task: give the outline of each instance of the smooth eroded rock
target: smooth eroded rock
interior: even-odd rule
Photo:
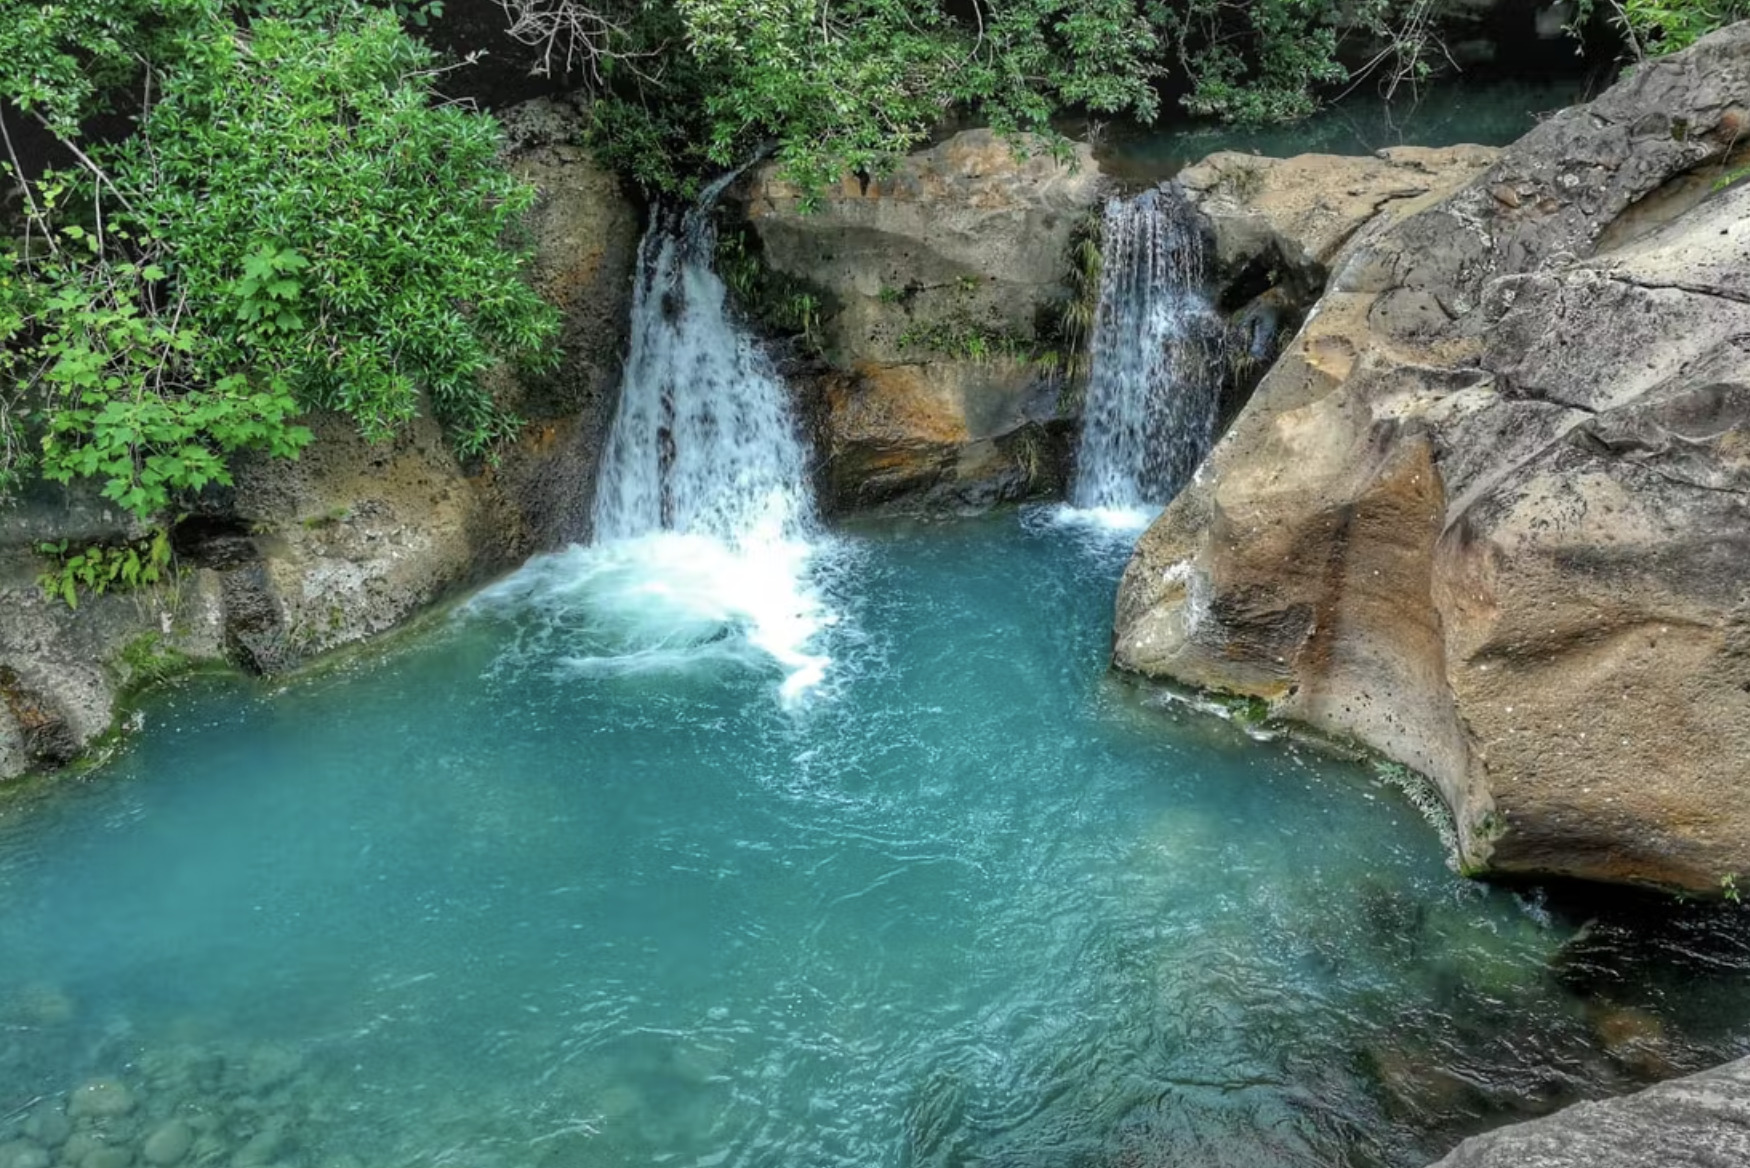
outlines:
[[[1355,234],[1333,259],[1330,287],[1195,480],[1141,540],[1119,591],[1115,660],[1127,670],[1267,699],[1277,715],[1362,741],[1433,779],[1454,812],[1463,862],[1477,872],[1568,876],[1718,892],[1726,876],[1750,867],[1750,358],[1750,183],[1715,189],[1750,129],[1750,25],[1735,26],[1637,72],[1593,103],[1551,117],[1453,195]]]
[[[1500,152],[1492,147],[1462,145],[1441,148],[1401,147],[1385,149],[1372,156],[1304,155],[1281,159],[1230,151],[1217,152],[1180,172],[1176,180],[1209,225],[1213,243],[1211,259],[1217,282],[1233,282],[1255,266],[1271,269],[1277,283],[1287,278],[1302,295],[1317,295],[1341,249],[1366,228],[1375,230],[1440,200],[1487,168]]]
[[[1664,1083],[1623,1098],[1576,1104],[1548,1117],[1514,1125],[1468,1139],[1433,1168],[1723,1168],[1750,1163],[1750,1060],[1742,1060],[1702,1073]]]
[[[134,1093],[126,1084],[117,1079],[101,1078],[87,1081],[76,1088],[69,1096],[67,1114],[74,1119],[87,1117],[104,1119],[130,1115],[138,1104]]]

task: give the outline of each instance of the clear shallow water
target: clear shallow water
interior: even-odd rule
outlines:
[[[1216,718],[1156,708],[1105,671],[1110,604],[1123,546],[1093,531],[1010,515],[967,524],[857,527],[820,546],[816,566],[832,667],[803,703],[781,701],[784,667],[734,647],[743,618],[689,627],[643,668],[579,668],[647,648],[644,625],[600,620],[600,594],[564,602],[559,558],[398,650],[275,690],[210,681],[178,689],[150,707],[147,731],[104,773],[0,806],[0,1144],[14,1108],[108,1075],[136,1095],[132,1114],[78,1125],[126,1148],[175,1113],[197,1133],[190,1162],[272,1164],[1054,1166],[1420,1165],[1472,1127],[1747,1050],[1746,944],[1721,918],[1674,917],[1653,941],[1594,924],[1575,946],[1576,922],[1447,872],[1432,831],[1369,771],[1248,738]]]

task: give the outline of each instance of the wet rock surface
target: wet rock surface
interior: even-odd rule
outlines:
[[[1750,740],[1750,599],[1742,567],[1750,550],[1750,294],[1750,186],[1718,183],[1738,161],[1750,119],[1750,26],[1737,26],[1637,73],[1591,104],[1553,116],[1456,193],[1413,214],[1359,228],[1334,258],[1328,290],[1194,483],[1143,537],[1120,590],[1115,660],[1130,671],[1268,699],[1276,715],[1366,743],[1432,779],[1456,814],[1461,859],[1474,871],[1630,882],[1718,893],[1729,874],[1750,870],[1750,801],[1742,797]]]
[[[1750,1163],[1750,1060],[1742,1060],[1705,1072],[1654,1086],[1634,1095],[1608,1101],[1580,1103],[1545,1118],[1506,1127],[1465,1141],[1434,1168],[1647,1168],[1711,1168]]]

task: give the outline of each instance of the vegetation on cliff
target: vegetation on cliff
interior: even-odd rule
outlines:
[[[598,144],[619,168],[650,188],[685,190],[701,170],[736,164],[762,144],[771,145],[788,177],[810,189],[846,172],[875,172],[927,138],[949,111],[970,112],[998,129],[1052,133],[1053,119],[1066,112],[1153,122],[1169,86],[1191,112],[1244,121],[1288,120],[1312,111],[1322,88],[1351,77],[1340,59],[1344,43],[1367,46],[1365,69],[1424,75],[1434,48],[1426,4],[1417,0],[1260,0],[1244,4],[1211,0],[852,0],[828,4],[809,0],[755,4],[742,0],[676,0],[672,6],[591,4],[603,34],[585,44],[586,69],[603,91],[595,106]],[[577,0],[509,0],[513,7],[579,10]]]
[[[23,232],[0,249],[0,486],[14,484],[31,460],[48,480],[98,479],[106,497],[145,520],[163,514],[182,493],[228,479],[227,456],[244,448],[291,456],[310,439],[297,417],[312,406],[342,410],[369,436],[387,436],[428,401],[463,455],[484,454],[513,422],[482,387],[479,374],[496,360],[540,361],[557,317],[520,276],[526,253],[510,241],[534,193],[501,167],[496,123],[478,112],[432,100],[437,58],[389,12],[350,2],[257,3],[246,13],[212,0],[103,0],[56,6],[6,0],[0,9],[0,97],[54,134],[69,162],[21,185]],[[117,115],[132,123],[131,133],[113,132]]]
[[[0,125],[14,226],[0,242],[0,498],[29,471],[52,480],[95,479],[109,499],[148,522],[208,484],[228,482],[230,456],[245,449],[292,457],[310,438],[298,417],[312,407],[341,410],[370,437],[388,436],[423,408],[442,419],[463,456],[486,456],[516,425],[479,378],[490,365],[550,360],[556,315],[527,285],[517,223],[534,193],[503,168],[497,124],[470,104],[440,97],[446,67],[416,33],[443,15],[442,0],[0,0]],[[1193,112],[1250,121],[1292,118],[1311,110],[1321,92],[1361,74],[1417,78],[1440,53],[1434,4],[1421,0],[664,0],[496,0],[504,27],[528,46],[534,67],[592,90],[593,143],[601,157],[646,190],[688,194],[702,175],[772,149],[786,176],[815,191],[845,172],[878,173],[957,113],[1047,136],[1060,114],[1152,120],[1169,94]],[[1612,0],[1580,11],[1619,25],[1637,57],[1675,48],[1750,8],[1749,0]],[[53,137],[50,169],[20,165],[16,130]]]

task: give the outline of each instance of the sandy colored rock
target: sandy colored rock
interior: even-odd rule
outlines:
[[[1717,893],[1726,874],[1750,870],[1750,595],[1743,567],[1750,559],[1750,188],[1695,183],[1733,158],[1750,95],[1750,26],[1738,26],[1634,74],[1595,102],[1551,117],[1455,194],[1410,214],[1358,230],[1335,256],[1329,289],[1193,483],[1141,540],[1120,589],[1115,659],[1124,669],[1270,699],[1275,714],[1365,742],[1431,778],[1454,810],[1463,861],[1473,870],[1631,882]]]
[[[972,373],[960,363],[886,365],[863,361],[848,375],[824,378],[826,490],[839,508],[863,509],[901,500],[924,506],[984,505],[1062,486],[1061,433],[1054,420],[1056,386],[1038,384],[1035,372],[1022,361],[1001,361]],[[994,395],[988,391],[1006,378],[1011,391]]]
[[[817,293],[822,305],[820,336],[831,371],[816,382],[825,407],[822,423],[826,506],[843,510],[904,501],[928,507],[979,505],[1059,488],[1069,432],[1056,368],[1012,357],[1055,346],[1053,320],[1066,300],[1072,235],[1101,203],[1108,188],[1085,146],[1071,162],[1057,162],[1037,140],[1021,139],[1025,154],[987,130],[962,132],[903,160],[891,175],[865,181],[849,175],[806,211],[801,192],[767,165],[751,178],[742,197],[766,264]]]
[[[1486,169],[1500,152],[1495,148],[1463,145],[1439,148],[1395,147],[1370,156],[1302,155],[1284,160],[1231,151],[1218,152],[1181,171],[1176,180],[1210,225],[1213,244],[1211,260],[1218,279],[1230,277],[1253,264],[1275,265],[1279,273],[1289,273],[1304,291],[1314,293],[1323,288],[1331,266],[1344,245],[1365,228],[1379,229],[1443,198]]]
[[[585,114],[563,99],[536,99],[501,113],[512,148],[508,160],[513,171],[536,187],[540,196],[527,221],[535,251],[531,279],[538,291],[561,311],[560,360],[553,374],[496,379],[495,391],[529,423],[490,477],[494,490],[510,502],[532,550],[547,550],[588,537],[598,459],[617,405],[622,359],[627,340],[635,264],[643,217],[621,189],[619,177],[597,165],[584,148]]]

